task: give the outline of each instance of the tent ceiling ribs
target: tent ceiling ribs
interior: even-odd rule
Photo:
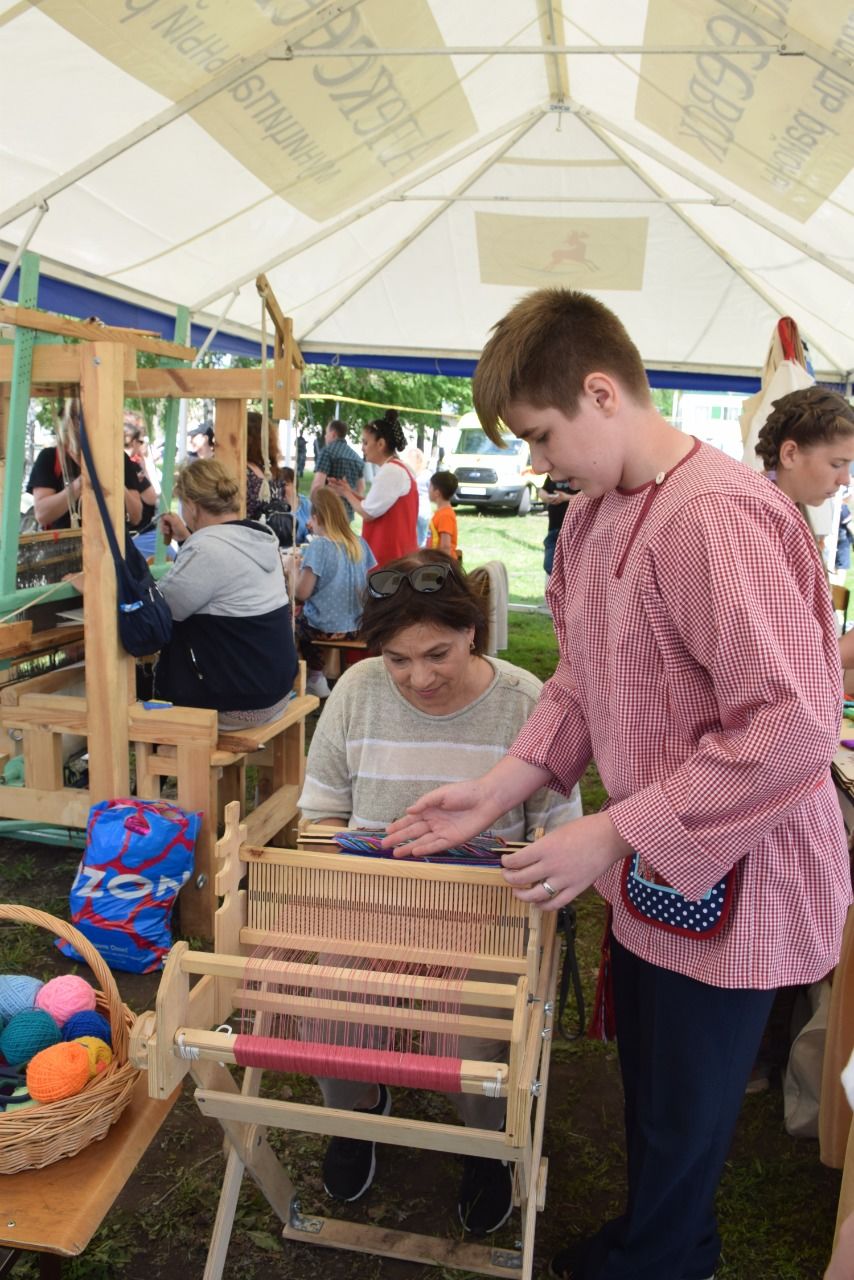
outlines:
[[[684,55],[720,54],[720,47],[713,44],[653,45],[597,44],[585,45],[541,45],[466,45],[371,47],[371,56],[387,58],[402,57],[467,56],[490,57],[505,56],[542,57],[546,55],[582,56],[643,55]],[[283,52],[270,55],[269,61],[290,61],[306,59],[318,59],[353,58],[352,49],[294,49],[287,45]],[[801,56],[801,50],[789,49],[779,43],[753,44],[748,47],[727,46],[727,57],[754,57],[758,54],[785,56]],[[802,52],[810,57],[806,49]]]
[[[805,55],[826,68],[847,82],[854,83],[854,65],[824,48],[798,31],[788,27],[785,23],[769,14],[765,13],[749,0],[722,0],[724,7],[732,11],[761,29],[772,33],[780,42],[780,52],[784,54]]]
[[[313,320],[300,336],[299,341],[316,329],[332,314],[370,283],[371,279],[397,257],[439,217],[450,207],[452,201],[445,201],[385,255],[353,286],[340,297],[318,317]],[[524,121],[509,137],[505,137],[495,152],[487,157],[459,186],[456,194],[462,194],[496,164],[505,153],[528,133],[539,121],[540,116],[536,119]]]
[[[433,165],[406,178],[364,204],[357,206],[335,222],[273,258],[245,273],[196,302],[191,309],[195,312],[205,309],[225,294],[242,287],[260,274],[267,274],[292,258],[317,245],[368,215],[386,206],[400,195],[442,173],[449,168],[499,139],[526,122],[534,123],[542,118],[543,107],[537,107],[501,125],[485,136],[476,138],[461,149],[445,155]]]
[[[780,316],[784,314],[780,306],[744,266],[735,259],[694,221],[678,207],[674,205],[674,211],[691,232],[700,238],[714,254],[720,258],[774,313]],[[663,189],[648,175],[644,173],[633,159],[616,144],[606,131],[588,119],[586,122],[596,136],[605,145],[647,186],[660,195]],[[812,349],[821,354],[828,363],[828,369],[837,370],[838,364],[815,340],[811,335],[805,332]]]
[[[556,13],[553,0],[545,0],[545,8],[540,17],[540,25],[545,35],[547,43],[552,49],[545,54],[546,73],[551,101],[564,102],[568,94],[568,73],[565,60],[557,51],[561,44],[564,30],[562,13]]]
[[[288,45],[288,40],[305,39],[333,19],[360,5],[364,0],[338,0],[315,13],[292,32],[255,54],[243,59],[193,92],[151,118],[147,123],[132,130],[55,178],[38,190],[0,212],[0,228],[6,225],[115,159],[216,95],[270,59],[272,54]]]
[[[770,234],[785,242],[802,254],[849,283],[854,284],[854,271],[831,259],[805,241],[791,234],[787,230],[718,188],[696,171],[688,169],[672,157],[668,156],[627,130],[576,102],[571,102],[564,107],[552,106],[551,111],[568,111],[586,123],[595,125],[630,145],[693,185],[705,191],[719,202],[737,212]]]

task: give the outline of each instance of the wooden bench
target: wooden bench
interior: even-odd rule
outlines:
[[[0,1176],[3,1209],[0,1215],[0,1248],[41,1254],[41,1276],[59,1276],[62,1258],[78,1256],[87,1246],[180,1095],[179,1086],[163,1102],[149,1097],[147,1076],[143,1073],[137,1082],[130,1104],[102,1141],[94,1142],[76,1155],[41,1169]]]
[[[367,654],[368,648],[364,640],[356,639],[320,639],[312,637],[311,643],[315,647],[326,651],[326,658],[324,666],[324,675],[329,678],[336,679],[341,675],[341,662],[342,652],[353,651],[360,651]]]

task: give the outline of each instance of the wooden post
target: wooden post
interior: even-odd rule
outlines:
[[[236,476],[239,486],[240,517],[244,518],[246,514],[246,475],[247,421],[246,400],[216,399],[215,407],[216,457]]]
[[[135,695],[133,659],[122,648],[118,635],[116,578],[114,564],[89,479],[84,466],[83,509],[83,533],[84,605],[90,794],[92,803],[129,794],[128,725],[128,703]],[[123,548],[125,532],[124,483],[124,457],[122,444],[124,349],[119,343],[96,342],[81,345],[81,400],[91,452],[119,544]]]

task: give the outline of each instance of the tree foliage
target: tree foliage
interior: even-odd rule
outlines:
[[[460,415],[472,408],[470,379],[392,371],[314,364],[306,366],[300,403],[300,418],[311,429],[322,428],[337,416],[347,422],[352,435],[358,436],[364,424],[382,416],[386,406],[399,408],[402,422],[418,433],[419,444],[442,424],[441,414]],[[406,411],[419,409],[437,411],[429,415]],[[371,401],[369,405],[349,403],[345,399]],[[331,399],[313,398],[321,395],[335,397]]]

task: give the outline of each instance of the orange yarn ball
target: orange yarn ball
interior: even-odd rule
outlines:
[[[73,1041],[56,1044],[38,1053],[30,1062],[26,1074],[27,1086],[31,1096],[39,1102],[48,1103],[71,1097],[81,1091],[90,1080],[89,1054],[85,1046]]]

